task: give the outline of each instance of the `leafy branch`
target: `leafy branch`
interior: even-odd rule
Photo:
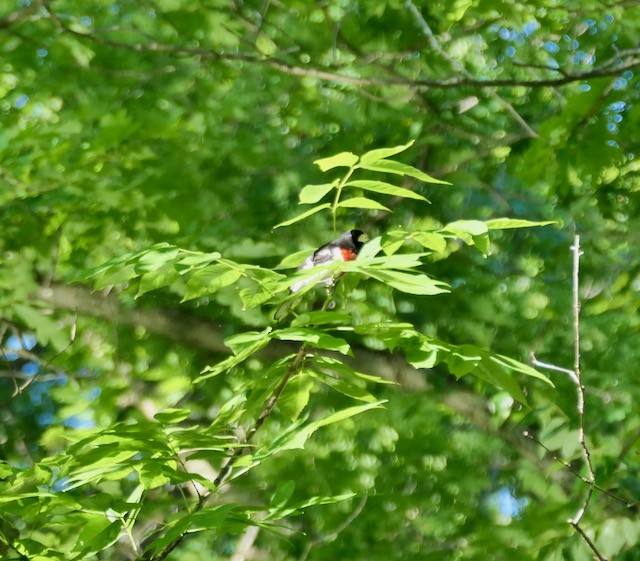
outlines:
[[[233,354],[205,368],[193,382],[196,386],[223,374],[234,396],[223,403],[209,427],[185,426],[191,410],[169,408],[132,425],[122,423],[82,436],[51,461],[67,498],[76,489],[97,487],[106,481],[131,475],[139,481],[129,500],[113,505],[114,516],[89,511],[77,524],[100,529],[95,537],[83,529],[75,553],[86,556],[111,546],[124,532],[139,560],[162,561],[181,544],[189,533],[271,524],[314,504],[325,504],[350,499],[354,494],[307,498],[304,502],[291,505],[285,492],[273,499],[268,514],[257,520],[255,506],[226,503],[209,505],[209,497],[218,496],[226,482],[240,477],[276,453],[302,448],[315,431],[384,404],[366,388],[383,380],[351,367],[342,357],[353,356],[353,348],[343,334],[377,341],[389,350],[402,349],[409,364],[416,368],[430,368],[443,363],[457,378],[471,374],[486,383],[502,388],[524,405],[527,399],[514,374],[549,381],[536,370],[515,360],[469,345],[453,345],[425,335],[409,324],[382,321],[354,324],[351,315],[328,309],[334,294],[330,289],[320,309],[299,314],[287,327],[240,333],[223,340]],[[304,277],[348,274],[374,280],[400,292],[421,296],[433,296],[450,291],[448,285],[423,272],[426,257],[435,254],[446,256],[450,242],[457,240],[488,254],[491,231],[547,224],[503,218],[484,221],[460,220],[426,230],[393,230],[366,243],[356,261],[338,262],[287,275],[270,268],[229,260],[217,252],[187,250],[164,243],[117,257],[82,275],[92,279],[97,288],[118,287],[142,298],[153,290],[165,289],[185,300],[218,297],[224,305],[241,303],[245,309],[277,304],[280,297],[288,298],[290,286]],[[300,192],[300,205],[314,205],[311,210],[277,226],[292,225],[318,212],[328,210],[335,230],[342,213],[354,208],[365,211],[387,209],[369,193],[428,202],[420,193],[387,182],[353,175],[376,173],[410,177],[430,183],[446,183],[391,157],[411,147],[411,143],[395,147],[373,150],[359,156],[346,151],[315,162],[324,173],[346,167],[341,177],[323,185],[308,185]],[[155,532],[137,520],[149,490],[171,484],[182,494],[184,505]],[[313,387],[325,387],[360,403],[310,421],[310,410],[305,411]],[[266,365],[257,377],[252,370],[253,357],[275,341],[284,341],[293,352]],[[256,437],[276,409],[292,422],[262,443]],[[55,516],[56,493],[38,491],[17,497],[46,505],[44,516]],[[196,458],[221,466],[215,475],[205,477],[199,472],[190,472],[189,460]],[[212,337],[205,348],[223,351],[219,334],[208,329],[200,337]],[[295,268],[308,252],[284,259],[275,269]],[[177,330],[170,322],[158,331],[158,315],[143,322],[162,334]],[[191,505],[182,491],[197,486],[197,500]],[[230,433],[235,426],[249,427],[241,438]],[[113,301],[102,311],[109,317],[116,317]],[[315,289],[312,282],[297,295],[301,296]],[[82,310],[101,313],[84,302]],[[332,192],[332,203],[320,203]],[[415,249],[402,253],[406,244]]]

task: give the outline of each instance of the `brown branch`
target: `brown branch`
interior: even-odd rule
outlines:
[[[597,548],[593,542],[588,536],[577,522],[571,521],[569,522],[583,539],[587,545],[592,551],[596,557],[600,561],[607,561],[607,558],[602,555]]]
[[[306,561],[307,558],[313,547],[317,545],[325,542],[334,540],[360,515],[366,504],[368,496],[364,495],[354,510],[340,525],[331,532],[325,533],[307,543],[305,548],[299,560],[300,561]]]
[[[406,5],[422,31],[428,39],[431,46],[440,56],[446,60],[463,75],[469,79],[473,79],[472,75],[461,62],[453,58],[442,48],[430,27],[412,0],[406,0]],[[531,138],[538,138],[538,134],[533,129],[516,110],[513,105],[504,99],[494,88],[485,86],[487,92],[503,106],[515,119]]]
[[[591,481],[578,472],[573,466],[556,455],[552,450],[526,430],[522,433],[525,438],[527,438],[532,441],[545,450],[553,460],[560,464],[571,472],[576,477],[586,484],[591,485]],[[631,508],[637,505],[632,501],[628,501],[616,495],[596,484],[594,488],[613,499],[623,504],[628,508]]]
[[[38,299],[60,310],[78,311],[77,313],[133,327],[138,326],[143,327],[150,332],[163,336],[168,339],[206,351],[218,353],[228,353],[221,330],[215,328],[210,322],[194,317],[190,314],[169,309],[160,309],[129,308],[122,306],[115,295],[91,292],[83,286],[75,285],[52,284],[52,286],[41,288],[33,295]]]
[[[402,76],[381,77],[377,76],[368,77],[343,75],[329,68],[302,67],[282,60],[276,56],[269,58],[258,52],[219,52],[212,49],[197,47],[186,47],[157,41],[129,43],[113,40],[92,31],[80,32],[70,27],[51,8],[48,0],[40,0],[50,19],[58,29],[82,39],[99,43],[106,46],[138,52],[160,53],[198,57],[211,60],[241,61],[252,64],[260,64],[289,75],[303,77],[310,77],[342,84],[357,86],[381,86],[398,85],[421,90],[426,89],[450,89],[464,87],[495,88],[522,86],[531,88],[542,87],[554,87],[597,78],[618,76],[624,72],[640,67],[640,49],[630,49],[623,51],[599,65],[585,71],[572,73],[565,72],[562,76],[551,78],[521,79],[514,78],[492,79],[478,79],[465,70],[464,75],[443,79],[414,79]],[[345,66],[337,70],[350,68]]]

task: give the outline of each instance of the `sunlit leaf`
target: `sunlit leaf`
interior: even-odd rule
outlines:
[[[427,183],[451,185],[449,182],[434,178],[412,166],[392,160],[381,159],[379,160],[360,163],[358,167],[369,170],[400,175],[406,175],[420,180]]]
[[[498,218],[485,221],[485,224],[489,230],[496,230],[518,228],[540,227],[543,226],[557,224],[557,222],[551,221],[542,221],[538,222],[519,219],[503,218]]]
[[[314,163],[324,172],[337,167],[351,167],[357,163],[359,158],[351,152],[342,152],[333,156],[316,160]]]
[[[324,203],[308,210],[303,213],[298,215],[291,219],[280,223],[273,227],[274,230],[281,227],[288,226],[295,223],[305,219],[314,214],[324,209],[330,208],[332,206],[328,203]]]
[[[384,159],[402,152],[406,150],[413,145],[415,141],[411,139],[411,141],[404,145],[400,145],[390,148],[375,149],[365,153],[360,158],[361,162],[365,163],[378,161]]]
[[[419,200],[429,202],[426,198],[419,194],[411,190],[380,181],[364,180],[354,180],[346,183],[345,185],[360,188],[365,190],[399,197]]]
[[[376,201],[368,198],[362,197],[355,197],[340,201],[338,205],[339,207],[354,208],[366,209],[375,210],[380,210],[384,211],[391,212],[391,210]]]
[[[309,185],[305,186],[299,193],[299,200],[300,204],[313,204],[319,201],[335,187],[335,183],[328,183],[330,184]]]

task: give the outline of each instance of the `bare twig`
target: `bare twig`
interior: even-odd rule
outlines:
[[[589,449],[586,443],[585,434],[585,415],[584,386],[582,380],[580,361],[581,357],[580,344],[580,309],[579,286],[579,263],[581,254],[580,247],[580,236],[576,235],[572,246],[573,262],[573,305],[574,351],[574,372],[576,376],[577,406],[579,421],[579,429],[578,438],[588,473],[588,489],[583,503],[574,516],[568,522],[581,536],[597,558],[601,561],[606,561],[595,545],[589,538],[581,527],[580,523],[588,507],[596,485],[595,480],[595,474],[592,463]]]
[[[525,430],[522,434],[526,438],[532,441],[545,450],[553,460],[557,462],[570,471],[579,479],[590,486],[591,482],[586,477],[581,474],[570,464],[559,457],[548,447],[529,432]],[[623,504],[628,508],[636,507],[636,503],[624,499],[616,495],[596,484],[594,488],[613,499]]]
[[[62,377],[67,374],[61,369],[52,364],[69,349],[75,340],[77,325],[77,312],[74,318],[74,322],[71,327],[70,339],[68,343],[57,353],[53,357],[46,361],[36,354],[29,351],[25,348],[21,336],[16,327],[12,328],[21,342],[22,347],[18,349],[6,349],[7,351],[12,352],[23,358],[25,358],[39,365],[38,371],[19,385],[14,381],[16,385],[16,389],[11,397],[13,398],[20,394],[37,379],[40,373],[48,369],[52,370]],[[2,349],[2,356],[6,359],[5,349]]]
[[[530,358],[532,364],[537,367],[559,372],[566,374],[577,384],[579,383],[578,379],[574,371],[572,370],[557,366],[550,363],[543,362],[538,360],[532,351]]]
[[[607,561],[607,558],[602,555],[597,548],[593,542],[584,531],[577,523],[570,523],[578,533],[580,535],[599,561]]]
[[[467,78],[472,79],[473,75],[469,72],[463,64],[449,55],[440,45],[437,39],[426,21],[412,0],[407,0],[406,4],[413,16],[428,39],[431,46],[440,56],[446,60],[459,72]],[[538,134],[533,129],[516,110],[512,104],[507,101],[492,87],[483,88],[507,110],[527,133],[531,138],[538,138]]]
[[[531,356],[532,363],[537,366],[567,374],[575,384],[577,395],[577,403],[576,407],[579,422],[578,441],[587,471],[586,477],[577,472],[571,465],[552,454],[550,450],[526,431],[522,434],[541,446],[552,455],[553,459],[559,462],[587,485],[587,492],[583,502],[573,517],[567,521],[583,539],[599,561],[607,561],[580,525],[589,505],[595,489],[597,489],[629,506],[627,502],[606,491],[597,485],[589,448],[586,442],[585,431],[585,389],[582,378],[581,369],[580,324],[579,266],[582,253],[580,249],[580,236],[576,235],[571,247],[573,259],[572,264],[572,301],[574,366],[572,370],[539,361],[532,352]]]
[[[579,420],[579,442],[588,472],[588,478],[590,485],[582,507],[576,513],[569,523],[575,527],[579,524],[589,504],[595,485],[595,477],[589,449],[586,443],[584,426],[585,422],[584,401],[584,386],[582,380],[580,365],[580,310],[579,287],[579,262],[581,253],[580,248],[580,237],[576,235],[572,246],[573,260],[573,317],[574,339],[574,372],[576,377],[577,401],[577,408]]]
[[[307,543],[299,561],[306,561],[307,558],[313,547],[327,541],[335,540],[360,514],[366,504],[368,498],[365,494],[361,499],[359,503],[351,514],[336,528],[332,532],[326,533],[315,539],[311,540]]]

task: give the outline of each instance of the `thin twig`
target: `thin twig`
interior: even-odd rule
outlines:
[[[543,368],[554,371],[560,372],[566,374],[577,384],[579,383],[576,373],[572,370],[557,366],[550,363],[543,362],[538,360],[532,351],[530,358],[532,364],[537,367]]]
[[[355,509],[340,525],[331,532],[323,534],[319,537],[308,542],[299,560],[300,561],[306,561],[307,558],[313,547],[324,542],[334,540],[359,516],[367,502],[368,496],[364,495]]]
[[[526,438],[532,441],[545,450],[553,460],[557,462],[567,469],[579,479],[588,485],[592,484],[589,480],[581,474],[570,464],[559,457],[548,447],[529,432],[525,430],[522,434]],[[596,484],[594,488],[615,500],[623,504],[628,508],[636,507],[636,503],[624,499],[616,495]]]
[[[590,501],[595,485],[595,475],[590,455],[589,449],[586,443],[585,434],[585,417],[584,386],[582,380],[580,365],[581,352],[580,351],[580,309],[579,286],[579,262],[581,253],[580,248],[580,236],[576,235],[572,246],[573,260],[573,316],[574,338],[574,371],[577,381],[576,385],[577,395],[577,408],[579,420],[579,442],[588,472],[589,488],[583,504],[573,517],[569,522],[572,526],[576,527],[580,522],[585,513]]]
[[[455,69],[467,78],[472,79],[473,75],[469,72],[463,64],[449,55],[440,45],[435,35],[425,19],[412,0],[407,0],[406,4],[412,14],[434,50],[443,58],[449,62]],[[515,119],[531,138],[536,138],[539,136],[517,111],[512,104],[507,101],[492,87],[483,88],[502,105]]]
[[[600,561],[607,561],[597,548],[581,527],[580,523],[588,507],[596,485],[594,472],[589,449],[586,443],[584,425],[585,427],[585,403],[580,361],[581,357],[580,342],[580,309],[579,286],[579,265],[581,253],[580,248],[580,236],[576,235],[572,246],[573,262],[573,306],[574,350],[574,370],[577,380],[576,386],[577,396],[577,408],[579,420],[579,442],[588,472],[588,489],[583,503],[574,516],[567,521],[578,533]]]
[[[583,530],[578,523],[571,522],[571,524],[574,528],[580,535],[599,561],[607,561],[607,558],[602,555],[597,548],[593,542]]]
[[[533,353],[531,355],[532,363],[537,366],[566,374],[570,377],[576,386],[577,398],[576,408],[579,422],[578,441],[587,471],[586,477],[577,472],[571,465],[555,456],[550,450],[526,431],[523,434],[541,446],[551,454],[553,458],[569,470],[587,485],[587,491],[583,503],[572,518],[566,520],[582,538],[599,561],[607,561],[581,527],[580,523],[586,512],[596,488],[611,497],[624,503],[629,506],[627,502],[603,489],[596,484],[596,479],[589,449],[586,442],[585,431],[585,389],[582,378],[581,368],[579,275],[581,250],[580,249],[580,235],[575,235],[572,247],[572,305],[574,366],[573,370],[538,361]]]
[[[22,337],[16,329],[16,335],[21,342],[22,348],[7,350],[38,364],[39,368],[37,372],[28,379],[21,385],[16,384],[16,389],[11,397],[13,398],[20,394],[29,386],[34,382],[40,373],[48,369],[52,370],[61,376],[67,376],[66,372],[60,368],[53,365],[53,362],[65,353],[74,343],[77,329],[77,311],[73,323],[71,327],[70,340],[64,347],[49,360],[45,361],[36,354],[26,350]],[[6,358],[5,350],[3,349],[1,354]]]

